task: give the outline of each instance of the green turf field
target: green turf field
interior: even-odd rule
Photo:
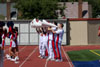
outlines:
[[[71,51],[67,52],[68,56],[70,57],[71,61],[92,61],[99,60],[100,58],[100,50],[81,50],[77,51]]]

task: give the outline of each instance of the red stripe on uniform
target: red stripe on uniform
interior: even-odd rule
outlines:
[[[12,32],[12,29],[10,25],[9,30],[9,32]]]
[[[46,48],[45,55],[46,56],[48,56],[48,52]],[[49,32],[48,34],[48,47],[49,45]]]
[[[49,32],[48,34],[48,47],[49,45]]]
[[[55,60],[57,57],[56,50],[55,49],[54,38],[54,34],[53,32],[53,37],[52,44],[54,55]]]
[[[12,41],[10,41],[10,47],[12,47]]]
[[[59,33],[57,36],[56,45],[58,55],[58,59],[60,59],[60,54],[58,46],[59,37]]]
[[[45,55],[46,56],[48,56],[48,52],[46,48]]]
[[[6,40],[3,40],[2,45],[4,48],[5,41]]]

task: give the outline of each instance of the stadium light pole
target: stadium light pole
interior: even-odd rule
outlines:
[[[82,0],[78,0],[78,18],[82,18]]]
[[[12,1],[8,0],[7,1],[7,20],[10,20],[10,7],[11,3],[10,2]]]

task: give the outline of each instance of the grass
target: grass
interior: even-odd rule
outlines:
[[[100,54],[100,50],[93,50],[97,53]]]
[[[99,60],[100,58],[100,56],[97,55],[93,53],[89,50],[81,50],[77,51],[71,51],[67,52],[67,53],[72,61],[92,61]],[[100,50],[92,50],[94,51],[99,54],[100,54]]]

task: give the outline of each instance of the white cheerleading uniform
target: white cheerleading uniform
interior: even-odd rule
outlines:
[[[62,43],[62,42],[64,31],[63,29],[59,29],[56,31],[57,37],[59,37],[59,41],[57,42],[61,43]],[[59,35],[60,36],[58,36],[58,35]],[[56,37],[56,39],[57,39],[57,38]]]
[[[52,43],[53,39],[53,33],[51,32],[49,33],[48,34],[48,46],[49,50],[48,51],[49,57],[50,59],[54,59],[54,55]]]
[[[39,52],[41,56],[42,54],[42,50],[43,40],[43,36],[41,32],[39,35]]]
[[[63,37],[64,31],[63,29],[58,29],[56,32],[57,35],[56,40],[56,47],[57,51],[58,59],[62,59],[61,52],[61,45]]]
[[[10,37],[11,41],[10,42],[10,47],[11,47],[15,48],[16,46],[16,44],[14,40],[15,40],[15,38],[12,34]]]
[[[42,51],[42,56],[45,57],[45,54],[46,48],[48,52],[48,35],[47,34],[43,34],[43,38],[42,41],[43,39]]]

